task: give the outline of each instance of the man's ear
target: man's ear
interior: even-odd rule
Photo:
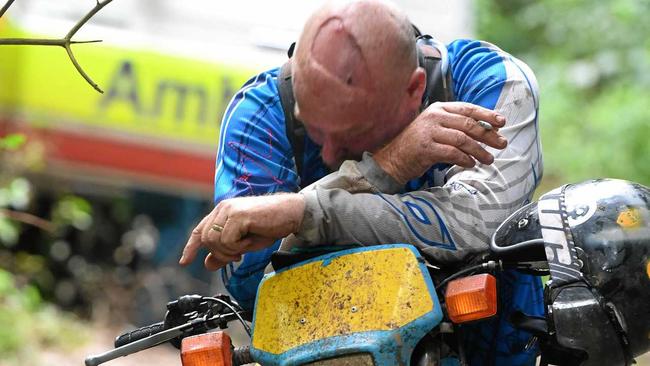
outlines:
[[[408,105],[410,109],[419,109],[422,103],[422,99],[426,86],[426,75],[425,70],[421,67],[417,67],[413,72],[410,77],[409,81],[406,92],[407,90]]]

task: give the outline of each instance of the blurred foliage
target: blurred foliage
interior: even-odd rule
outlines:
[[[8,207],[15,207],[24,208],[29,198],[30,185],[24,178],[16,177],[9,173],[4,168],[5,164],[0,165],[4,169],[0,170],[5,174],[0,175],[0,209]],[[0,243],[11,246],[16,245],[19,235],[20,225],[16,222],[5,215],[0,214]],[[0,138],[0,153],[3,157],[9,152],[13,152],[21,148],[25,143],[26,139],[24,135],[20,134],[10,134]]]
[[[0,137],[0,199],[0,243],[6,247],[11,247],[15,246],[25,225],[31,225],[50,232],[53,235],[62,233],[70,226],[80,230],[86,230],[92,223],[91,206],[85,199],[73,195],[65,194],[60,197],[49,214],[50,218],[43,218],[29,213],[31,202],[34,194],[32,184],[24,176],[27,171],[32,170],[43,160],[42,154],[43,150],[39,141],[30,141],[29,145],[27,139],[23,134],[15,133]]]
[[[540,120],[545,166],[545,187],[596,177],[611,177],[631,180],[650,185],[650,84],[650,23],[646,18],[650,11],[650,0],[615,0],[598,2],[585,0],[476,0],[478,37],[495,44],[527,62],[536,73],[541,89]]]
[[[29,140],[23,134],[9,134],[0,138],[0,268],[0,351],[3,365],[39,364],[39,355],[43,349],[71,349],[81,344],[88,331],[73,315],[63,312],[43,300],[42,293],[53,293],[61,283],[50,264],[52,260],[48,254],[54,247],[57,238],[66,233],[72,228],[85,231],[92,222],[91,207],[87,201],[74,195],[64,194],[55,199],[51,209],[44,212],[35,201],[35,190],[27,174],[42,163],[44,150],[40,141]]]
[[[159,250],[160,233],[152,218],[168,225],[167,235],[185,236],[185,222],[181,225],[176,221],[178,215],[169,213],[203,211],[206,207],[192,203],[178,206],[179,201],[176,197],[140,192],[132,193],[111,189],[103,191],[106,187],[76,183],[39,173],[39,168],[43,166],[47,143],[34,134],[27,138],[23,135],[14,134],[0,137],[0,267],[28,286],[21,286],[17,291],[21,293],[37,289],[44,302],[54,303],[61,309],[72,311],[85,319],[118,324],[136,317],[139,322],[149,323],[160,319],[164,314],[164,304],[171,298],[191,291],[208,290],[208,283],[178,274],[176,251]],[[166,261],[172,270],[166,272],[156,266]],[[17,331],[15,323],[7,323],[7,334]],[[177,244],[173,239],[166,242],[168,246]]]
[[[0,149],[12,151],[16,150],[22,146],[23,146],[26,141],[26,137],[21,134],[10,134],[1,138],[0,139]]]
[[[70,225],[80,230],[85,230],[89,228],[92,223],[92,207],[88,201],[80,197],[72,195],[65,195],[57,202],[52,211],[52,219],[55,224],[59,226]]]
[[[18,278],[6,271],[0,269],[0,325],[0,353],[3,357],[2,363],[6,365],[16,365],[37,364],[39,355],[46,349],[56,349],[69,350],[84,343],[89,335],[88,329],[79,322],[74,316],[62,312],[43,302],[40,294],[35,286],[27,284],[20,284]]]

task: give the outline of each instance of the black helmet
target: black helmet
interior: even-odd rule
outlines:
[[[643,185],[621,180],[603,179],[562,186],[542,196],[539,201],[526,205],[508,218],[497,230],[492,238],[492,249],[497,255],[547,261],[551,279],[545,291],[547,330],[546,348],[558,364],[601,365],[625,365],[633,363],[633,358],[650,350],[650,190]],[[542,343],[543,356],[545,351]]]

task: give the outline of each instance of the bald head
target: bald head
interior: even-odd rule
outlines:
[[[404,75],[415,68],[417,63],[412,29],[408,20],[399,10],[383,2],[375,1],[357,1],[338,6],[333,4],[323,7],[307,22],[300,41],[305,43],[304,52],[297,54],[297,59],[311,55],[316,62],[341,81],[349,85],[369,89],[374,86],[369,82],[374,79],[380,82],[382,76]]]
[[[306,23],[297,45],[293,65],[293,75],[294,91],[299,111],[299,116],[307,126],[334,132],[352,134],[376,128],[384,128],[388,120],[397,118],[402,97],[417,67],[417,57],[412,26],[407,17],[397,8],[386,2],[375,0],[362,0],[340,3],[329,3],[313,14]]]

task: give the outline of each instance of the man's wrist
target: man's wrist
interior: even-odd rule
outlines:
[[[400,191],[404,188],[404,183],[399,182],[380,165],[375,156],[369,152],[365,152],[360,162],[356,163],[359,171],[370,185],[371,185],[378,191],[382,193],[392,194]]]
[[[402,186],[407,182],[407,179],[404,179],[400,173],[399,168],[393,161],[392,156],[390,145],[387,145],[374,154],[373,158],[377,165],[388,175],[393,178],[395,182],[396,182]]]
[[[305,201],[304,196],[298,193],[286,193],[286,202],[282,204],[288,209],[289,217],[296,219],[290,221],[291,225],[291,232],[294,233],[299,231],[304,217],[305,205],[306,205]]]
[[[320,237],[319,235],[320,225],[324,218],[324,214],[318,200],[317,190],[310,190],[302,191],[299,193],[304,198],[304,208],[302,220],[299,229],[295,234],[298,237],[308,243],[317,242]]]

